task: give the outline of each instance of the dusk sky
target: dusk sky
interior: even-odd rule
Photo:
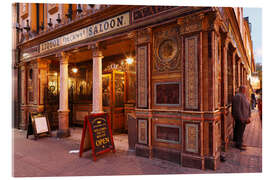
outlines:
[[[262,63],[262,8],[244,8],[244,17],[249,17],[249,21],[252,25],[251,32],[251,36],[253,43],[253,48],[255,63]]]

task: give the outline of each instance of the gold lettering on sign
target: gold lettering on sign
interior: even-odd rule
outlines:
[[[74,43],[85,39],[94,37],[105,33],[119,29],[126,26],[130,25],[130,14],[131,13],[127,12],[122,14],[106,20],[92,25],[82,29],[76,31],[57,38],[40,44],[40,53],[42,53],[59,47]]]
[[[98,118],[94,120],[93,125],[94,123],[93,127],[93,131],[96,136],[96,144],[95,142],[96,147],[103,146],[110,142],[110,140],[107,136],[106,138],[106,131],[107,129],[106,124],[106,120],[101,118]]]

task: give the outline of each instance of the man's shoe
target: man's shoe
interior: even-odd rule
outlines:
[[[237,146],[235,147],[243,151],[247,149],[246,148],[242,146]]]
[[[246,148],[248,146],[246,144],[242,144],[242,147]]]

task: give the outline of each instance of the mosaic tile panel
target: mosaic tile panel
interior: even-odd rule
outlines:
[[[185,149],[187,152],[198,153],[198,124],[185,124]]]
[[[148,140],[147,128],[148,130],[147,120],[145,120],[139,119],[138,122],[138,142],[142,144],[147,144]]]
[[[137,63],[138,81],[138,107],[141,108],[147,108],[147,93],[148,95],[147,88],[147,58],[147,49],[148,51],[147,45],[144,46],[140,46],[139,45],[137,55],[138,53],[137,59]]]
[[[192,36],[185,39],[185,108],[194,110],[198,109],[198,56],[197,47],[198,37],[196,36]]]

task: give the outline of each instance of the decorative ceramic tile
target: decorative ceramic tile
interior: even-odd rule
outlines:
[[[142,46],[138,47],[138,55],[137,62],[138,82],[138,107],[143,108],[147,108],[147,93],[148,95],[147,89],[148,91],[147,84],[147,58],[147,49],[148,51],[147,45]]]
[[[198,58],[197,47],[198,37],[196,36],[192,36],[185,39],[185,108],[187,109],[191,109],[195,110],[198,109]]]
[[[189,123],[185,124],[185,149],[187,152],[198,153],[198,124],[187,124]]]
[[[139,119],[138,122],[138,142],[142,144],[147,144],[148,140],[148,133],[147,135],[148,130],[147,132],[148,127],[147,120],[145,120]]]
[[[181,51],[180,45],[179,32],[179,28],[177,27],[169,27],[165,30],[161,30],[154,33],[154,46],[155,52],[154,50],[153,67],[153,73],[165,73],[179,71],[180,69],[180,49]]]

